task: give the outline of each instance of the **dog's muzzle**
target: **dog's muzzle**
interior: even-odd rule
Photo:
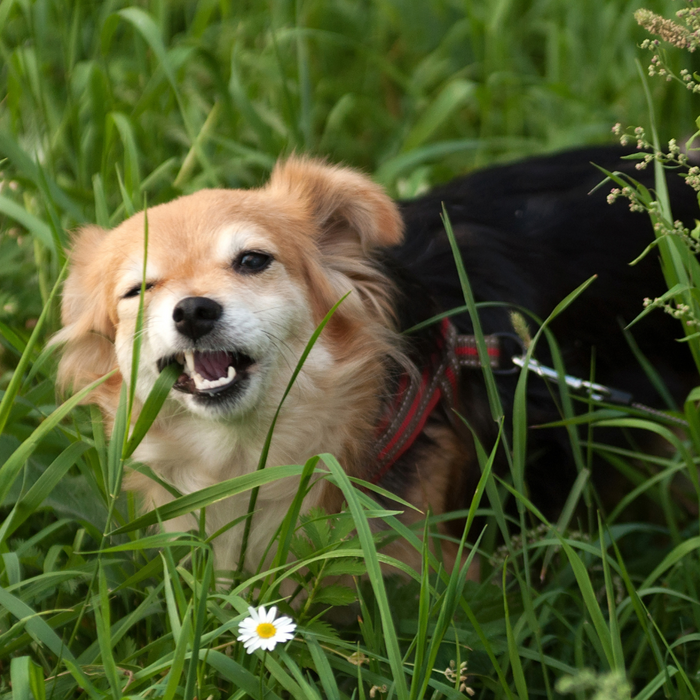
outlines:
[[[254,359],[237,349],[212,347],[199,349],[193,348],[163,357],[157,362],[159,372],[172,363],[176,363],[181,366],[182,371],[173,387],[176,390],[199,397],[206,401],[219,401],[237,394],[249,374],[248,370],[256,363]],[[173,310],[172,318],[179,334],[194,344],[209,334],[215,327],[223,312],[223,307],[217,302],[207,297],[186,297],[178,302]]]

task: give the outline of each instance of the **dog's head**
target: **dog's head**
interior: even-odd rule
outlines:
[[[66,344],[59,370],[59,384],[78,388],[116,367],[121,375],[99,389],[93,399],[112,412],[122,377],[129,380],[145,263],[142,336],[136,396],[144,400],[163,366],[175,362],[183,369],[170,396],[188,410],[207,417],[234,415],[254,409],[268,390],[288,376],[317,324],[344,293],[351,291],[323,335],[331,341],[317,351],[317,362],[323,362],[323,353],[352,353],[349,341],[361,329],[391,326],[391,288],[371,260],[374,248],[395,245],[402,239],[402,221],[394,204],[379,187],[357,172],[295,157],[276,167],[267,186],[256,190],[204,190],[135,215],[110,232],[93,226],[82,229],[74,240],[70,272],[64,291],[62,315],[64,327],[55,340]]]

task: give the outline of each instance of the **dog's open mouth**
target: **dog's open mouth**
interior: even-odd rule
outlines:
[[[223,350],[209,351],[188,350],[177,354],[161,358],[158,362],[159,372],[169,364],[176,363],[181,366],[182,372],[173,386],[178,391],[203,397],[223,396],[232,392],[244,380],[248,377],[248,370],[256,362],[244,353]]]

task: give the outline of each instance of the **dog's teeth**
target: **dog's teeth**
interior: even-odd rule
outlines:
[[[194,352],[191,350],[185,350],[184,355],[185,365],[187,369],[190,376],[194,378],[196,374],[194,359]]]
[[[228,384],[233,381],[236,375],[236,371],[234,367],[230,366],[228,367],[227,376],[214,380],[210,380],[203,378],[200,374],[195,371],[192,372],[191,376],[194,381],[197,390],[202,391],[217,388]]]
[[[194,380],[195,386],[198,390],[201,390],[207,388],[206,385],[208,381],[200,375],[200,374],[193,370],[191,374],[192,379]]]

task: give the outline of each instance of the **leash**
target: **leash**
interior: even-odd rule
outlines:
[[[478,353],[476,336],[459,334],[449,319],[445,318],[440,323],[436,349],[417,379],[406,372],[399,377],[393,397],[386,405],[376,430],[376,440],[373,460],[375,468],[369,483],[378,484],[398,460],[412,445],[422,431],[430,415],[442,399],[451,410],[457,407],[458,379],[462,368],[478,369],[482,367]],[[511,373],[520,368],[531,372],[545,380],[559,381],[559,372],[533,359],[526,360],[524,343],[516,336],[507,332],[484,336],[490,367],[496,373]],[[689,426],[685,420],[634,401],[629,393],[569,375],[563,375],[564,382],[572,391],[586,395],[590,400],[630,407],[678,425]],[[520,345],[523,354],[509,357],[514,368],[504,369],[499,365],[506,354],[501,347],[502,338],[510,338]]]
[[[585,394],[593,401],[609,403],[623,406],[627,406],[684,427],[688,427],[688,422],[683,419],[634,401],[632,394],[603,385],[584,380],[565,374],[563,378],[565,383],[572,391]],[[560,374],[555,370],[531,358],[528,362],[524,356],[515,356],[510,359],[514,364],[531,372],[544,379],[558,380]]]

